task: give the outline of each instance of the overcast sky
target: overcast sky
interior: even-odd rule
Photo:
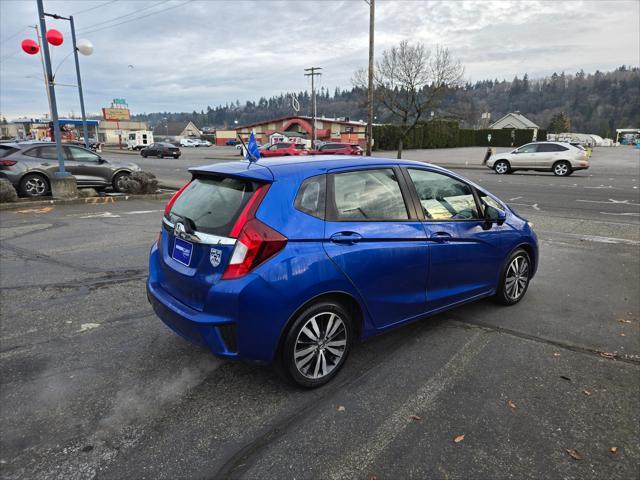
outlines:
[[[92,57],[80,57],[87,112],[97,113],[114,98],[126,98],[133,113],[161,111],[192,111],[233,101],[257,100],[262,97],[311,87],[302,69],[311,66],[323,67],[320,86],[350,88],[354,70],[366,66],[368,55],[368,5],[362,0],[296,0],[284,1],[202,0],[75,1],[45,0],[46,11],[75,17],[78,38],[89,38],[96,48]],[[637,66],[640,62],[639,1],[422,1],[376,0],[376,55],[404,39],[447,46],[464,65],[467,79],[474,81],[489,78],[510,79],[528,72],[530,79],[561,72],[608,70],[623,64]],[[37,22],[36,0],[0,0],[0,113],[10,118],[40,115],[48,110],[39,56],[30,56],[19,50],[22,39],[35,37],[33,29],[27,27]],[[57,91],[60,114],[79,113],[77,89],[58,85]],[[56,78],[59,83],[75,84],[75,71],[72,56],[60,68]],[[69,37],[61,47],[52,47],[54,69],[71,50]],[[49,20],[47,26],[68,32],[68,22]]]

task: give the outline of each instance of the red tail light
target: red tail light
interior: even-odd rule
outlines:
[[[16,164],[17,162],[18,161],[10,160],[9,160],[4,159],[0,160],[0,166],[12,166]]]
[[[235,279],[243,276],[282,250],[287,242],[287,238],[255,218],[255,214],[270,185],[266,184],[258,188],[239,217],[231,232],[230,236],[238,238],[230,261],[221,279]]]
[[[173,205],[177,199],[187,187],[191,182],[188,182],[179,189],[171,198],[167,204],[164,211],[164,216],[168,215]]]

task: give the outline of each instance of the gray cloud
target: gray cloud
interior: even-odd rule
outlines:
[[[96,113],[114,97],[125,97],[134,112],[196,110],[231,101],[255,100],[285,91],[309,88],[302,68],[314,65],[323,66],[322,86],[349,88],[353,70],[366,65],[368,42],[368,6],[361,0],[269,1],[164,0],[115,1],[103,6],[105,1],[44,0],[47,11],[68,15],[94,7],[100,7],[75,15],[79,37],[91,38],[95,46],[94,56],[81,58],[87,110]],[[530,77],[549,75],[554,71],[605,70],[623,64],[638,64],[640,39],[638,26],[639,4],[635,1],[430,1],[377,1],[376,21],[376,49],[378,53],[403,39],[447,46],[465,63],[467,77],[472,81],[488,78],[508,78],[528,72]],[[33,36],[32,29],[5,41],[4,39],[37,20],[35,1],[0,0],[0,112],[11,118],[20,114],[37,115],[48,109],[39,60],[19,51],[20,40]],[[77,93],[72,87],[57,87],[60,112],[79,112]],[[76,81],[71,58],[61,66],[57,81],[74,85]],[[70,51],[69,41],[53,50],[54,66]],[[68,31],[66,22],[51,20],[48,26]],[[124,15],[150,16],[116,26],[133,18]]]

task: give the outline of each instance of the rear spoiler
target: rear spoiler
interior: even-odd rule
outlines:
[[[189,168],[189,172],[194,176],[199,175],[221,175],[262,182],[274,182],[274,176],[270,169],[263,165],[246,161],[236,161],[238,162],[223,163]]]

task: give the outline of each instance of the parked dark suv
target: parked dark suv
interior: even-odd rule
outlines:
[[[12,183],[20,195],[34,197],[47,195],[50,191],[50,180],[58,169],[58,161],[55,143],[47,142],[23,143],[3,144],[0,150],[0,178],[6,178]],[[63,152],[65,163],[65,169],[75,177],[78,187],[92,187],[99,190],[111,187],[120,192],[122,179],[136,171],[140,171],[140,166],[130,162],[107,160],[83,147],[72,145],[63,145]]]
[[[170,143],[154,143],[144,148],[140,152],[142,157],[155,156],[158,158],[171,157],[177,159],[180,157],[181,153],[180,149],[174,145]]]

